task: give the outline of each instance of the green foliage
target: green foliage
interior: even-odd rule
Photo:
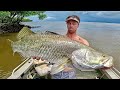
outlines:
[[[32,22],[32,20],[25,18],[24,19],[23,17],[22,22]]]
[[[47,17],[44,13],[46,11],[0,11],[0,23],[21,23],[19,22],[23,21],[24,17],[33,15],[37,15],[40,17],[38,18],[42,20]]]
[[[0,17],[8,16],[10,13],[9,11],[0,11]]]

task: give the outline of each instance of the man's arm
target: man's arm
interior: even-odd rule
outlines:
[[[85,40],[83,40],[85,45],[89,46],[89,45],[88,41],[84,39]]]
[[[80,42],[88,46],[89,46],[89,45],[88,41],[83,38],[79,36],[78,35],[79,41]]]

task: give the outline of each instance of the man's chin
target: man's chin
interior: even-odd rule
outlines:
[[[74,31],[73,30],[69,30],[69,33],[74,33]]]

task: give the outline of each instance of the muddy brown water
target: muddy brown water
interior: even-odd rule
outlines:
[[[120,38],[120,24],[105,23],[101,23],[81,22],[80,27],[77,33],[81,36],[88,40],[90,44],[90,46],[97,50],[101,51],[112,56],[113,56],[114,60],[114,66],[120,71]],[[12,47],[11,49],[10,42],[6,39],[10,39],[14,41],[16,40],[16,37],[17,33],[8,33],[10,34],[6,34],[0,35],[0,78],[3,78],[8,76],[16,66],[18,66],[22,61],[22,59],[19,54],[16,53],[13,57]],[[33,22],[29,22],[31,23],[26,23],[24,24],[36,26],[42,25],[41,26],[40,28],[33,28],[32,30],[36,32],[43,31],[52,31],[61,34],[66,34],[67,28],[66,29],[66,24],[63,22],[43,22],[39,23]]]
[[[6,39],[9,39],[15,41],[16,39],[16,37],[17,33],[8,33],[10,34],[6,34],[0,35],[0,78],[4,78],[9,76],[14,68],[22,62],[22,59],[20,55],[16,53],[15,54],[14,56],[13,54],[13,50],[12,52],[11,43]]]

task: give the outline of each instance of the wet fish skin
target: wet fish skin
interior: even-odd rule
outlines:
[[[63,64],[67,62],[66,60],[68,59],[64,59],[62,58],[67,58],[73,62],[74,65],[74,62],[83,67],[88,69],[91,68],[93,69],[107,67],[111,67],[113,64],[113,57],[108,55],[95,50],[96,49],[94,49],[79,42],[75,41],[74,41],[63,35],[60,35],[52,33],[49,34],[49,32],[45,33],[34,33],[30,31],[28,30],[30,29],[23,28],[19,34],[18,32],[18,41],[12,42],[14,41],[11,41],[11,45],[14,53],[16,52],[20,53],[23,57],[27,57],[38,56],[52,63],[55,63],[53,71],[56,70],[54,69],[61,66],[59,65],[65,65]],[[65,67],[62,67],[63,68],[58,70],[60,71],[61,70]]]
[[[13,51],[17,52],[22,53],[23,56],[26,57],[36,56],[36,55],[51,62],[52,63],[62,62],[63,55],[64,56],[70,58],[71,58],[72,53],[77,50],[78,51],[79,49],[78,55],[75,56],[79,56],[79,60],[78,59],[79,65],[80,63],[83,67],[84,66],[89,67],[93,65],[95,65],[97,66],[92,68],[94,68],[99,67],[97,68],[105,66],[103,65],[106,60],[110,60],[108,59],[112,57],[107,55],[106,55],[95,50],[94,49],[76,41],[74,41],[70,39],[65,36],[61,35],[56,35],[40,34],[36,34],[32,35],[26,36],[20,40],[13,43],[12,46],[13,47]],[[84,65],[83,64],[83,62],[79,62],[84,60]]]
[[[73,52],[72,55],[72,60],[73,62],[76,66],[77,67],[81,66],[82,68],[91,69],[97,69],[107,67],[112,67],[113,65],[113,57],[109,55],[99,52],[95,51],[97,50],[86,48],[82,48],[78,50]],[[74,62],[75,61],[77,62]]]

